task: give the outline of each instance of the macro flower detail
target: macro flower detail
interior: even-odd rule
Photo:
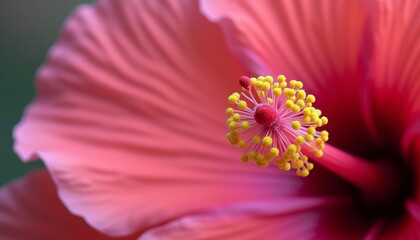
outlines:
[[[94,4],[78,8],[65,24],[59,38],[50,51],[36,78],[37,93],[14,132],[16,153],[26,162],[42,158],[57,188],[58,196],[70,213],[82,217],[87,224],[110,237],[135,236],[131,239],[148,240],[208,239],[214,240],[277,239],[368,239],[420,239],[420,131],[419,64],[420,48],[412,45],[419,42],[420,25],[418,19],[420,1],[376,1],[354,0],[315,1],[177,0],[101,0]],[[300,90],[287,85],[283,88],[275,77],[267,92],[253,86],[250,77],[241,77],[239,81],[244,93],[230,94],[238,90],[237,81],[225,81],[240,76],[274,76],[280,72],[290,79],[305,80],[305,91],[318,97],[315,104],[329,118],[328,127],[331,137],[325,148],[310,152],[310,146],[316,146],[316,138],[301,145],[301,152],[315,163],[316,170],[310,173],[310,180],[282,171],[274,164],[261,168],[239,163],[239,158],[254,142],[250,141],[246,148],[232,147],[226,139],[226,97],[233,95],[230,99],[239,139],[229,137],[239,147],[242,140],[252,139],[259,129],[270,127],[276,120],[274,84],[279,83],[282,98]],[[281,157],[281,147],[273,136],[263,144],[265,134],[261,133],[258,153],[277,147],[279,154],[272,162]],[[290,133],[287,139],[297,147],[295,131],[289,122]],[[9,194],[5,201],[20,203],[20,194]],[[245,105],[253,111],[248,116],[239,112]],[[249,122],[248,133],[242,130],[242,121]],[[19,209],[19,204],[6,205],[4,213],[9,213],[9,206]],[[260,106],[256,108],[251,99],[250,90]],[[315,156],[318,150],[322,150],[322,159]],[[18,215],[8,214],[8,219]]]
[[[327,124],[329,118],[322,116],[322,111],[313,107],[315,96],[311,94],[307,94],[303,88],[303,82],[294,80],[287,81],[285,75],[279,75],[275,82],[272,76],[249,77],[245,76],[240,77],[239,82],[242,87],[243,93],[235,92],[228,97],[228,103],[236,106],[236,110],[230,107],[226,109],[228,132],[226,137],[232,145],[238,145],[241,149],[245,149],[245,153],[241,156],[241,160],[245,163],[253,159],[259,167],[267,167],[273,159],[278,167],[286,172],[294,168],[298,176],[307,177],[315,165],[308,161],[308,156],[304,154],[305,151],[314,152],[314,157],[322,157],[325,144],[329,137],[326,130],[320,131],[316,129]]]

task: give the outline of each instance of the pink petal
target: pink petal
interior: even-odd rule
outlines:
[[[368,240],[374,240],[378,239],[383,240],[416,240],[420,239],[420,230],[419,226],[420,222],[420,204],[410,201],[406,203],[407,214],[398,218],[394,219],[384,220],[380,222],[373,227],[368,234],[365,239]]]
[[[389,0],[387,1],[378,1],[379,3],[376,10],[377,14],[374,19],[375,29],[373,43],[373,56],[371,69],[370,82],[366,84],[368,108],[366,111],[371,113],[369,124],[375,134],[377,139],[384,145],[393,145],[395,150],[401,147],[394,143],[401,142],[402,135],[407,131],[410,126],[418,124],[420,117],[420,25],[419,17],[420,7],[420,2],[415,0],[402,1],[396,0]],[[405,144],[404,148],[409,147]]]
[[[285,199],[268,202],[260,202],[252,204],[246,204],[230,209],[222,209],[208,213],[189,216],[168,223],[160,227],[150,230],[140,237],[140,240],[156,240],[160,239],[171,240],[185,239],[198,240],[212,240],[247,240],[262,239],[267,240],[290,239],[362,239],[364,229],[363,225],[367,222],[360,221],[354,211],[354,206],[344,199],[340,198],[285,198]],[[346,216],[345,220],[342,216]]]
[[[5,186],[0,189],[0,239],[63,239],[110,239],[96,231],[86,224],[82,219],[71,214],[60,201],[56,194],[56,189],[50,177],[46,171],[41,170],[33,172],[21,179],[15,181]],[[119,239],[134,239],[134,237],[118,238]]]
[[[237,87],[237,78],[244,73],[235,63],[223,41],[222,33],[218,27],[201,16],[195,1],[109,1],[105,0],[92,7],[80,7],[66,24],[59,42],[52,48],[47,62],[40,70],[37,80],[38,96],[27,110],[24,118],[15,131],[17,152],[25,159],[40,157],[44,160],[58,186],[60,197],[71,212],[82,217],[95,228],[111,235],[124,235],[156,226],[190,213],[194,213],[241,202],[249,202],[264,199],[277,199],[283,196],[301,194],[321,194],[326,195],[347,191],[348,187],[332,175],[321,170],[308,181],[296,178],[293,174],[282,174],[276,169],[257,169],[253,166],[241,164],[239,158],[240,152],[229,146],[225,138],[225,118],[226,96]]]
[[[222,26],[228,41],[242,64],[256,74],[274,74],[283,73],[290,79],[302,80],[308,91],[317,94],[317,100],[316,107],[320,108],[330,120],[327,128],[331,134],[331,143],[339,148],[356,153],[361,153],[371,141],[366,136],[367,130],[363,121],[363,115],[357,114],[361,112],[362,97],[360,93],[363,88],[363,72],[366,68],[366,62],[362,61],[369,43],[365,41],[365,31],[368,25],[369,6],[363,0],[349,1],[344,0],[316,1],[291,1],[287,0],[277,1],[264,0],[260,1],[247,1],[201,0],[201,9],[208,18]]]

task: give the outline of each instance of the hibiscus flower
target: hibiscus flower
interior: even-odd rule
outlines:
[[[44,161],[58,189],[59,197],[71,213],[81,217],[92,227],[109,236],[136,236],[143,239],[418,239],[420,215],[418,180],[420,145],[417,137],[420,130],[419,64],[420,52],[420,23],[417,19],[420,9],[419,1],[343,1],[225,1],[219,0],[205,1],[103,0],[94,5],[80,7],[66,23],[60,38],[51,50],[47,61],[38,74],[36,84],[38,94],[15,131],[17,152],[25,162],[39,158]],[[317,95],[317,107],[330,119],[327,128],[331,135],[320,159],[312,159],[316,165],[308,177],[302,178],[272,166],[261,168],[240,162],[241,149],[231,148],[225,137],[226,121],[224,111],[227,106],[226,97],[238,89],[237,80],[242,75],[256,76],[281,74],[303,81],[307,91]],[[20,195],[12,191],[4,201],[18,201],[9,208],[26,206]],[[7,221],[12,222],[15,215],[7,215]],[[51,226],[45,220],[45,229]]]

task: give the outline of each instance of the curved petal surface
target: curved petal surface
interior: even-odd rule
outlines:
[[[4,186],[0,190],[0,239],[43,239],[47,240],[60,239],[76,239],[85,240],[96,239],[100,240],[105,239],[112,239],[105,236],[93,229],[80,218],[71,214],[60,201],[57,195],[55,186],[47,171],[42,170],[34,171],[23,178]],[[111,238],[114,239],[135,239],[135,236],[122,238]]]
[[[360,221],[360,216],[354,213],[354,208],[349,201],[341,198],[300,198],[286,198],[279,200],[268,202],[258,202],[251,204],[246,204],[227,209],[222,209],[208,213],[187,216],[154,229],[147,232],[138,239],[143,240],[156,240],[160,239],[173,240],[177,239],[206,240],[226,239],[235,240],[246,240],[263,239],[267,240],[290,239],[362,239],[366,222]],[[347,218],[343,219],[344,214]]]
[[[389,219],[383,220],[379,222],[370,230],[368,235],[366,236],[366,240],[377,240],[375,239],[384,240],[413,240],[420,239],[420,231],[419,227],[420,221],[420,207],[418,203],[411,201],[407,201],[406,206],[407,213],[399,218],[393,219]]]
[[[374,131],[376,138],[381,142],[382,146],[387,146],[393,150],[399,152],[401,147],[405,149],[416,141],[402,141],[403,135],[419,122],[420,116],[420,68],[420,24],[418,17],[420,10],[420,2],[411,0],[407,1],[390,0],[388,1],[378,1],[374,24],[376,25],[373,38],[373,50],[372,69],[369,73],[370,81],[366,84],[368,105],[371,116],[369,123]],[[403,146],[396,144],[402,142]]]
[[[287,195],[318,193],[324,195],[346,191],[347,187],[341,188],[343,184],[328,173],[311,176],[315,181],[303,181],[292,174],[281,174],[279,170],[271,168],[257,169],[253,166],[240,164],[239,157],[240,153],[227,144],[225,138],[225,118],[226,96],[235,89],[236,80],[244,72],[235,62],[224,43],[222,33],[219,27],[202,16],[195,1],[103,0],[94,5],[79,8],[66,23],[59,41],[51,50],[46,64],[40,69],[37,79],[38,94],[33,104],[28,108],[22,121],[15,130],[17,152],[26,160],[38,157],[44,160],[59,188],[59,195],[71,212],[81,216],[94,227],[110,235],[125,235],[137,231],[141,231],[191,213],[241,202],[278,198]]]
[[[367,67],[367,63],[364,55],[370,46],[366,36],[370,32],[369,15],[370,6],[361,0],[351,1],[339,0],[307,1],[303,0],[295,1],[284,0],[280,1],[265,0],[261,1],[244,1],[202,0],[201,11],[211,20],[220,24],[223,28],[227,39],[236,54],[238,60],[255,74],[275,74],[284,73],[288,78],[302,80],[308,91],[317,95],[317,105],[330,120],[327,128],[331,134],[331,143],[338,147],[354,153],[364,154],[363,149],[359,146],[367,146],[371,142],[366,136],[366,129],[363,116],[355,113],[362,113],[362,104],[361,92],[364,86],[363,72]]]

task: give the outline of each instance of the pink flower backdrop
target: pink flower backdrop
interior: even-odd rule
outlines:
[[[120,238],[143,239],[420,239],[419,225],[420,217],[418,179],[420,113],[419,82],[420,36],[420,1],[373,1],[204,1],[105,0],[77,8],[67,20],[57,41],[52,47],[36,78],[36,96],[15,129],[15,150],[25,163],[40,158],[48,168],[33,173],[0,189],[0,233],[8,239],[58,239],[69,236],[78,239]],[[227,143],[225,110],[229,94],[237,89],[239,76],[280,75],[303,81],[307,90],[317,95],[317,106],[329,119],[330,140],[325,148],[323,157],[314,161],[316,165],[310,176],[302,178],[273,166],[258,168],[240,161],[241,151]]]

